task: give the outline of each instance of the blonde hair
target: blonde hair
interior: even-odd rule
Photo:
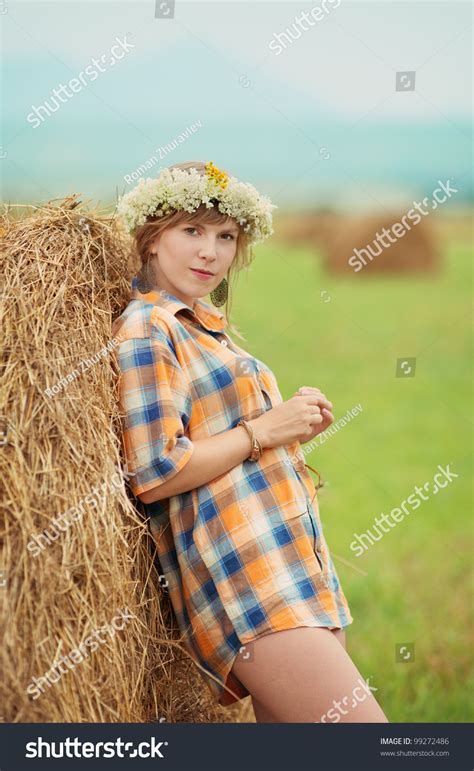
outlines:
[[[149,217],[147,222],[137,228],[134,239],[135,258],[142,264],[138,273],[139,286],[143,287],[144,291],[149,291],[154,285],[150,267],[150,261],[153,256],[150,252],[151,247],[157,237],[166,229],[177,225],[184,221],[196,224],[213,224],[218,225],[226,223],[229,219],[228,215],[221,213],[215,204],[211,209],[202,204],[192,213],[185,211],[174,211],[159,217]],[[229,330],[241,339],[246,340],[235,325],[231,322],[230,317],[233,295],[233,287],[238,273],[241,269],[249,266],[254,257],[248,236],[238,222],[234,221],[240,230],[237,239],[236,253],[227,274],[228,288],[228,296],[223,308],[229,326]],[[205,175],[205,162],[182,162],[169,167],[171,169],[179,169],[186,170],[194,167],[201,175]]]

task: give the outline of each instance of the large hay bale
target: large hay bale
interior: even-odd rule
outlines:
[[[434,273],[439,269],[440,255],[436,246],[432,223],[417,215],[422,219],[417,223],[407,218],[406,213],[394,211],[383,215],[361,215],[339,218],[326,241],[324,253],[324,265],[329,272],[350,274],[359,273],[363,275],[413,273]]]
[[[316,210],[280,216],[276,230],[281,240],[292,245],[307,245],[315,249],[322,258],[323,265],[329,273],[352,274],[359,271],[365,275],[384,273],[436,272],[440,266],[440,254],[437,247],[432,222],[424,219],[420,214],[421,221],[416,224],[406,216],[406,212],[394,211],[386,214],[346,215],[324,210]],[[386,247],[380,246],[376,241],[377,233],[383,235],[384,227],[390,232],[393,243],[385,237]],[[391,233],[395,223],[402,223],[403,216],[407,225],[403,226],[404,234],[400,235],[401,229],[396,226],[396,234]],[[356,249],[362,254],[359,259]]]
[[[133,503],[123,473],[116,381],[118,377],[110,326],[129,301],[130,279],[135,267],[129,263],[129,242],[111,217],[86,209],[73,197],[41,207],[8,208],[1,218],[4,276],[2,312],[4,349],[1,410],[8,434],[0,447],[2,481],[2,541],[0,595],[3,628],[1,702],[4,722],[127,722],[170,721],[203,722],[239,719],[239,708],[224,709],[215,704],[196,667],[180,642],[168,597],[160,584],[154,545],[147,524]],[[109,624],[123,612],[116,631]]]

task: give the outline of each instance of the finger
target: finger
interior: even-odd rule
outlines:
[[[322,411],[322,413],[324,413],[323,417],[325,421],[332,422],[334,421],[334,416],[330,411],[329,409],[323,408]]]
[[[324,405],[327,407],[332,408],[333,404],[326,398],[324,394],[301,394],[308,399],[308,404],[315,405]]]
[[[305,386],[300,388],[298,392],[302,395],[310,395],[315,394],[319,396],[328,401],[326,395],[318,388]]]
[[[324,401],[327,405],[333,406],[332,404],[327,397],[323,394],[320,395],[320,400]]]

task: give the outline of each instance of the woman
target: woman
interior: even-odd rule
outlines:
[[[226,333],[228,317],[200,298],[210,294],[214,306],[228,305],[231,276],[251,262],[251,246],[272,234],[272,204],[249,183],[242,183],[209,163],[186,163],[167,168],[155,179],[143,180],[120,200],[117,213],[133,237],[143,267],[132,281],[132,300],[114,325],[113,335],[119,335],[119,400],[124,421],[123,444],[133,494],[144,504],[159,556],[163,585],[167,588],[185,644],[219,703],[227,706],[250,694],[257,722],[326,722],[334,700],[357,705],[340,711],[342,722],[387,722],[369,687],[357,703],[350,695],[364,681],[345,650],[345,627],[353,621],[322,531],[315,486],[300,453],[300,442],[310,441],[333,422],[332,404],[318,388],[302,387],[291,399],[283,401],[274,375],[265,364],[234,343]]]

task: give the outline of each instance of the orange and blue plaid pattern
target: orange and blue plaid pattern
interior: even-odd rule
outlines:
[[[322,531],[314,482],[305,465],[298,441],[286,447],[265,448],[259,462],[246,460],[200,487],[150,504],[140,504],[148,516],[163,576],[186,647],[200,666],[209,687],[221,704],[231,704],[249,693],[230,672],[236,656],[244,649],[246,643],[268,633],[300,626],[343,628],[353,621]],[[113,334],[121,339],[116,351],[119,370],[118,398],[123,421],[123,446],[126,463],[131,474],[130,487],[136,497],[170,479],[186,465],[194,450],[193,442],[234,428],[242,418],[250,420],[283,401],[273,372],[262,362],[238,346],[227,336],[225,315],[200,299],[191,308],[169,292],[155,290],[142,294],[135,275],[129,305],[113,325]]]

